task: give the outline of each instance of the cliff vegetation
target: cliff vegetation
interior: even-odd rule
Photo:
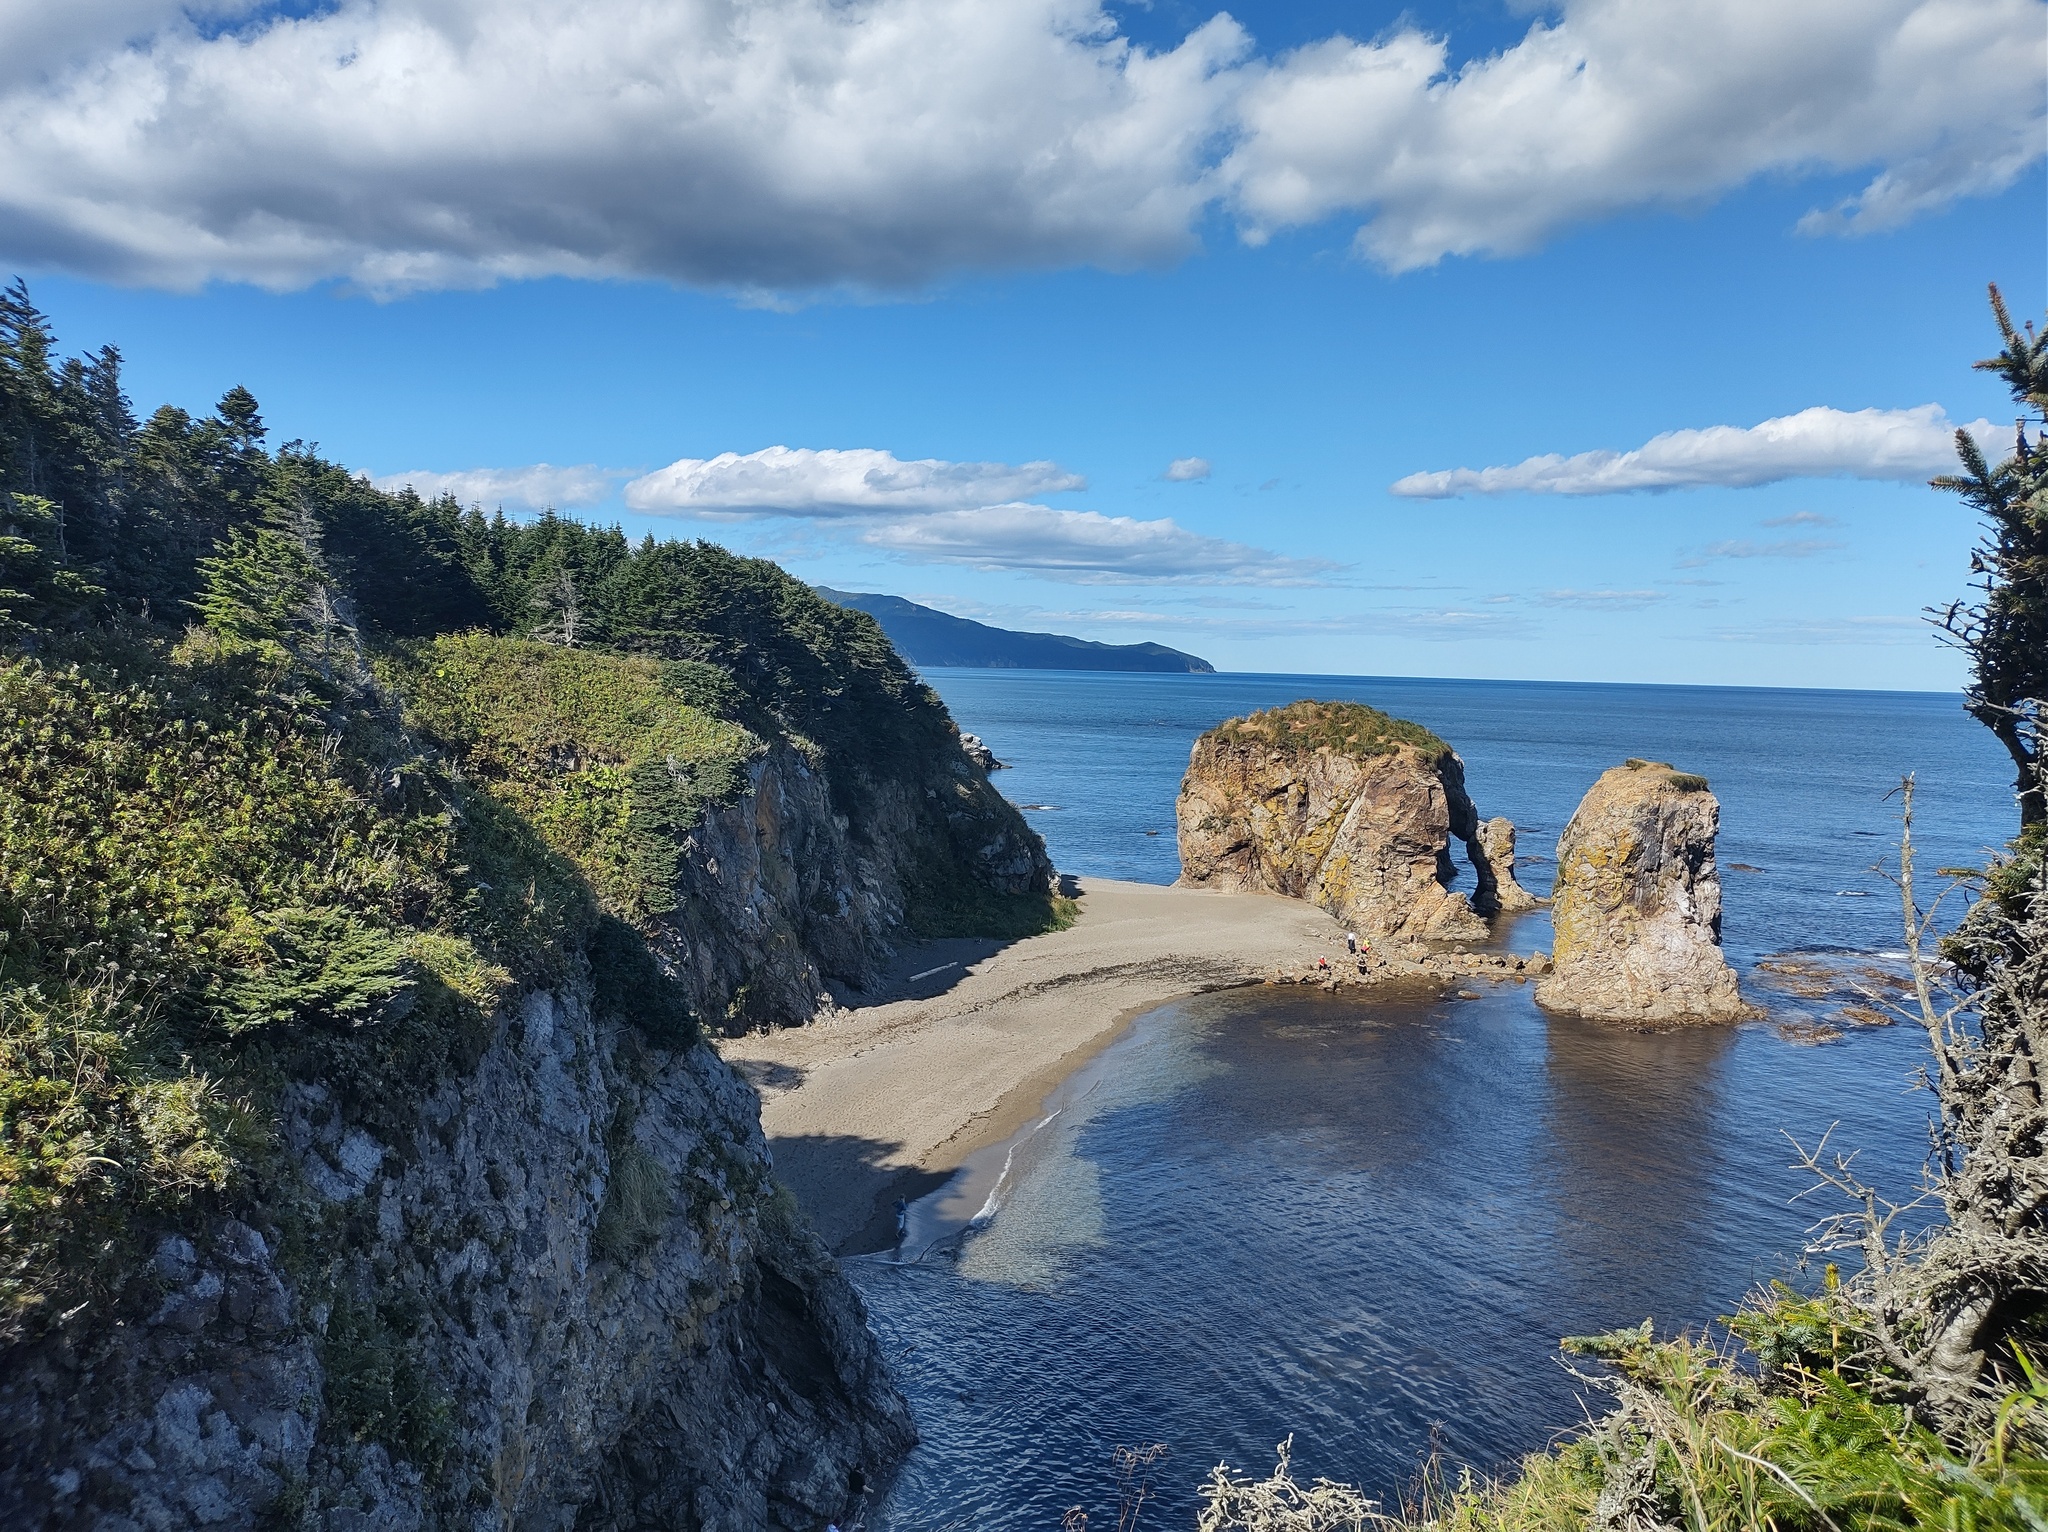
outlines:
[[[908,930],[1037,930],[1062,918],[1040,842],[959,750],[957,729],[867,616],[832,604],[774,566],[701,543],[657,543],[547,515],[527,524],[374,488],[299,441],[272,450],[254,397],[232,389],[211,416],[130,413],[115,349],[66,360],[19,283],[0,297],[0,1368],[0,1519],[15,1524],[312,1524],[329,1510],[391,1527],[585,1515],[586,1525],[803,1526],[834,1514],[912,1435],[851,1292],[771,1180],[752,1092],[699,1041],[705,1027],[807,1020],[833,978],[857,984]]]
[[[1231,719],[1214,731],[1219,738],[1231,744],[1266,745],[1287,752],[1330,751],[1344,756],[1367,757],[1390,754],[1406,744],[1423,752],[1432,765],[1453,752],[1450,745],[1424,726],[1359,703],[1303,700],[1278,708],[1254,712],[1243,719]]]

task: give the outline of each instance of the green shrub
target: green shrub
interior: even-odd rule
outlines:
[[[416,983],[402,923],[407,913],[443,908],[451,834],[445,817],[395,815],[374,802],[312,708],[239,689],[230,676],[164,664],[138,649],[107,648],[122,665],[59,664],[22,655],[0,656],[0,1203],[0,1281],[9,1324],[54,1294],[91,1286],[124,1250],[128,1229],[195,1196],[226,1192],[264,1143],[248,1102],[248,1049],[284,1026],[357,1030]]]
[[[1302,700],[1279,708],[1254,712],[1245,718],[1229,720],[1212,732],[1214,736],[1232,744],[1253,744],[1306,753],[1321,750],[1361,757],[1389,754],[1406,745],[1420,749],[1434,761],[1452,753],[1450,745],[1424,727],[1360,703]]]
[[[706,805],[728,799],[745,787],[745,766],[763,747],[749,732],[689,703],[665,678],[675,674],[702,693],[695,671],[646,659],[470,633],[421,645],[394,674],[407,696],[409,721],[456,751],[468,773],[537,829],[550,849],[571,861],[611,908],[633,919],[672,910],[683,837],[701,820]]]
[[[2048,1385],[2030,1373],[2028,1388],[2006,1398],[1998,1430],[1966,1451],[1946,1442],[1867,1369],[1863,1312],[1839,1297],[1831,1282],[1820,1295],[1801,1295],[1779,1284],[1728,1321],[1736,1345],[1694,1337],[1658,1341],[1649,1327],[1565,1341],[1565,1350],[1603,1363],[1621,1407],[1565,1446],[1524,1460],[1518,1476],[1506,1481],[1429,1482],[1403,1524],[1452,1532],[1522,1532],[1587,1525],[1596,1503],[1612,1503],[1635,1524],[1682,1527],[1692,1532],[1904,1532],[1908,1529],[2030,1528],[2048,1524],[2048,1465],[2037,1411],[2048,1402]]]
[[[321,1347],[327,1420],[355,1441],[379,1443],[433,1475],[440,1468],[452,1443],[454,1410],[450,1400],[434,1388],[421,1348],[424,1340],[422,1316],[405,1299],[382,1303],[342,1295],[333,1301]]]
[[[979,936],[1003,940],[1016,940],[1072,927],[1078,916],[1078,901],[1046,891],[1013,894],[996,890],[936,860],[923,865],[907,899],[906,925],[920,939]]]
[[[114,980],[100,986],[0,984],[0,1336],[8,1335],[54,1297],[72,1298],[117,1279],[132,1223],[169,1214],[193,1197],[225,1190],[246,1154],[261,1143],[248,1103],[173,1047],[167,1029]]]

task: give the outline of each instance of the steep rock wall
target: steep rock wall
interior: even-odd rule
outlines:
[[[0,1394],[0,1524],[131,1531],[255,1524],[352,1532],[437,1526],[533,1529],[812,1529],[851,1510],[864,1483],[887,1473],[915,1436],[852,1290],[773,1182],[753,1091],[707,1046],[655,1049],[573,990],[533,993],[503,1016],[476,1069],[402,1111],[340,1101],[316,1083],[289,1088],[279,1188],[256,1227],[224,1217],[160,1241],[146,1282],[131,1285],[116,1322],[55,1331],[11,1354]]]
[[[1317,733],[1333,715],[1348,729],[1344,705],[1302,703],[1212,729],[1196,741],[1176,806],[1183,885],[1277,893],[1314,902],[1371,939],[1478,939],[1497,900],[1492,867],[1479,843],[1479,819],[1464,786],[1462,761],[1442,742],[1370,737],[1371,749],[1347,748],[1342,734],[1332,744]],[[1459,873],[1450,851],[1453,838],[1464,845],[1476,876],[1472,897],[1450,888]],[[1354,710],[1372,716],[1362,727],[1401,724],[1369,709]]]
[[[1720,947],[1721,890],[1714,856],[1720,806],[1703,778],[1676,771],[1666,763],[1633,760],[1605,772],[1586,795],[1559,840],[1553,905],[1555,970],[1537,985],[1536,1000],[1548,1009],[1610,1021],[1644,1023],[1738,1020],[1750,1013]]]
[[[686,840],[675,910],[650,922],[649,935],[709,1025],[736,1032],[752,1026],[796,1024],[875,983],[906,929],[922,884],[938,869],[965,863],[975,884],[1000,894],[1024,895],[1044,892],[1053,872],[1042,842],[959,749],[919,776],[862,782],[842,813],[826,772],[810,765],[800,751],[781,744],[750,764],[748,790],[730,802],[712,806]]]

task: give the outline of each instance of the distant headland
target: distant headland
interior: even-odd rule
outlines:
[[[844,592],[817,585],[819,596],[874,616],[897,650],[915,666],[972,668],[1005,668],[1212,674],[1216,667],[1202,658],[1155,643],[1112,645],[1065,635],[1007,630],[958,617],[891,595]]]

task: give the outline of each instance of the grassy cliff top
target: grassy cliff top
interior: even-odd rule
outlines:
[[[1676,769],[1671,763],[1630,758],[1620,767],[1611,769],[1604,775],[1612,776],[1624,773],[1650,772],[1655,775],[1648,780],[1661,782],[1683,792],[1708,791],[1710,783],[1706,777]]]
[[[646,657],[570,649],[538,642],[473,633],[443,637],[413,648],[409,663],[391,667],[407,696],[407,721],[457,751],[466,769],[537,829],[549,848],[569,859],[615,912],[632,919],[671,910],[683,836],[699,822],[707,805],[731,798],[744,787],[746,763],[765,747],[752,733],[696,707],[671,683],[673,667]]]
[[[1211,734],[1228,743],[1262,744],[1300,752],[1323,750],[1360,757],[1391,754],[1404,745],[1415,747],[1435,759],[1452,753],[1452,746],[1423,726],[1359,703],[1304,700],[1221,723]]]

